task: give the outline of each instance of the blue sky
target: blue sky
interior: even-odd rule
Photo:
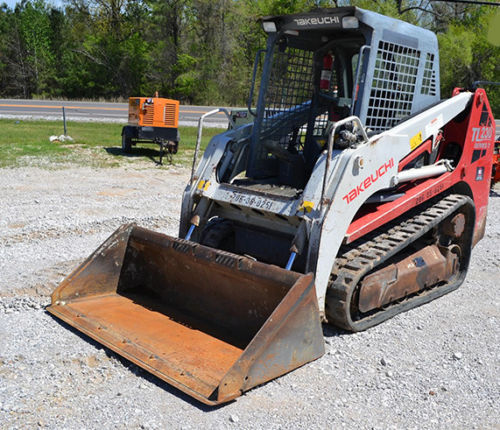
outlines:
[[[10,8],[14,8],[15,4],[19,2],[21,0],[0,0],[0,3],[6,3]],[[62,6],[62,0],[47,0],[46,2],[47,4],[51,4],[58,7]]]

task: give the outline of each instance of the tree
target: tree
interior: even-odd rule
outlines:
[[[68,73],[66,81],[70,91],[78,97],[91,97],[102,96],[108,98],[127,97],[133,94],[141,94],[146,84],[144,70],[148,66],[149,56],[148,42],[143,37],[146,18],[148,12],[143,3],[138,3],[131,0],[72,0],[66,9],[71,28],[67,52],[65,58],[65,64],[68,68]],[[71,80],[79,84],[75,86],[71,84]]]
[[[440,45],[442,95],[447,98],[455,86],[470,87],[475,80],[499,80],[499,49],[487,36],[495,9],[490,7],[429,0],[96,0],[65,0],[65,9],[49,7],[44,0],[21,0],[14,9],[0,5],[0,95],[13,97],[126,98],[132,95],[151,95],[158,90],[162,96],[176,98],[188,103],[219,105],[245,105],[251,82],[254,60],[258,49],[265,47],[266,37],[259,20],[263,16],[302,12],[318,7],[359,6],[427,28],[437,33]],[[487,88],[492,107],[499,115],[500,87]]]
[[[149,22],[146,28],[145,37],[154,42],[150,44],[150,61],[148,69],[144,71],[151,90],[159,90],[162,95],[187,99],[194,90],[194,84],[189,77],[197,60],[185,53],[185,45],[189,23],[188,11],[190,4],[190,0],[147,0],[146,3],[150,11]]]
[[[449,97],[454,87],[472,88],[474,81],[500,81],[500,47],[492,44],[488,39],[488,33],[495,11],[482,8],[472,12],[469,17],[459,20],[452,20],[445,32],[438,35],[440,50],[441,87],[443,96]],[[498,87],[488,87],[487,92],[489,101],[495,116],[500,116],[500,92]]]
[[[3,74],[3,92],[10,95],[18,95],[26,98],[36,95],[42,95],[50,91],[55,70],[55,57],[51,47],[52,31],[49,9],[43,0],[28,1],[17,4],[13,12],[4,6],[1,13],[3,26],[0,30],[1,43],[3,47],[1,59]]]

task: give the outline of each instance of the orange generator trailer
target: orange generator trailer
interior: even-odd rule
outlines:
[[[179,101],[170,99],[155,97],[150,98],[144,97],[129,97],[128,121],[128,125],[123,127],[122,132],[122,150],[127,153],[131,151],[133,145],[140,143],[152,143],[160,145],[160,165],[165,151],[169,157],[177,152],[180,139],[178,129],[179,107]]]

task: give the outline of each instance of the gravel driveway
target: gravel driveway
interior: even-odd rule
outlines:
[[[218,428],[278,428],[443,429],[500,428],[499,378],[500,342],[499,307],[500,254],[500,193],[491,193],[487,235],[474,250],[468,278],[459,290],[420,308],[399,316],[366,332],[346,335],[328,327],[324,328],[328,352],[322,358],[287,375],[249,392],[234,402],[219,408],[205,407],[53,318],[44,310],[54,286],[121,224],[132,221],[152,229],[176,235],[181,195],[189,173],[185,168],[157,169],[141,164],[135,168],[98,169],[72,167],[50,171],[31,167],[0,170],[0,428],[35,428],[74,429],[107,428],[129,429],[140,428]]]

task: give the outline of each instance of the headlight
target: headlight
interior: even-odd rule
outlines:
[[[275,22],[271,21],[266,21],[262,24],[265,32],[269,33],[272,32],[276,32],[277,30]]]
[[[342,18],[342,27],[346,29],[355,29],[359,27],[359,23],[358,18],[349,16]]]

